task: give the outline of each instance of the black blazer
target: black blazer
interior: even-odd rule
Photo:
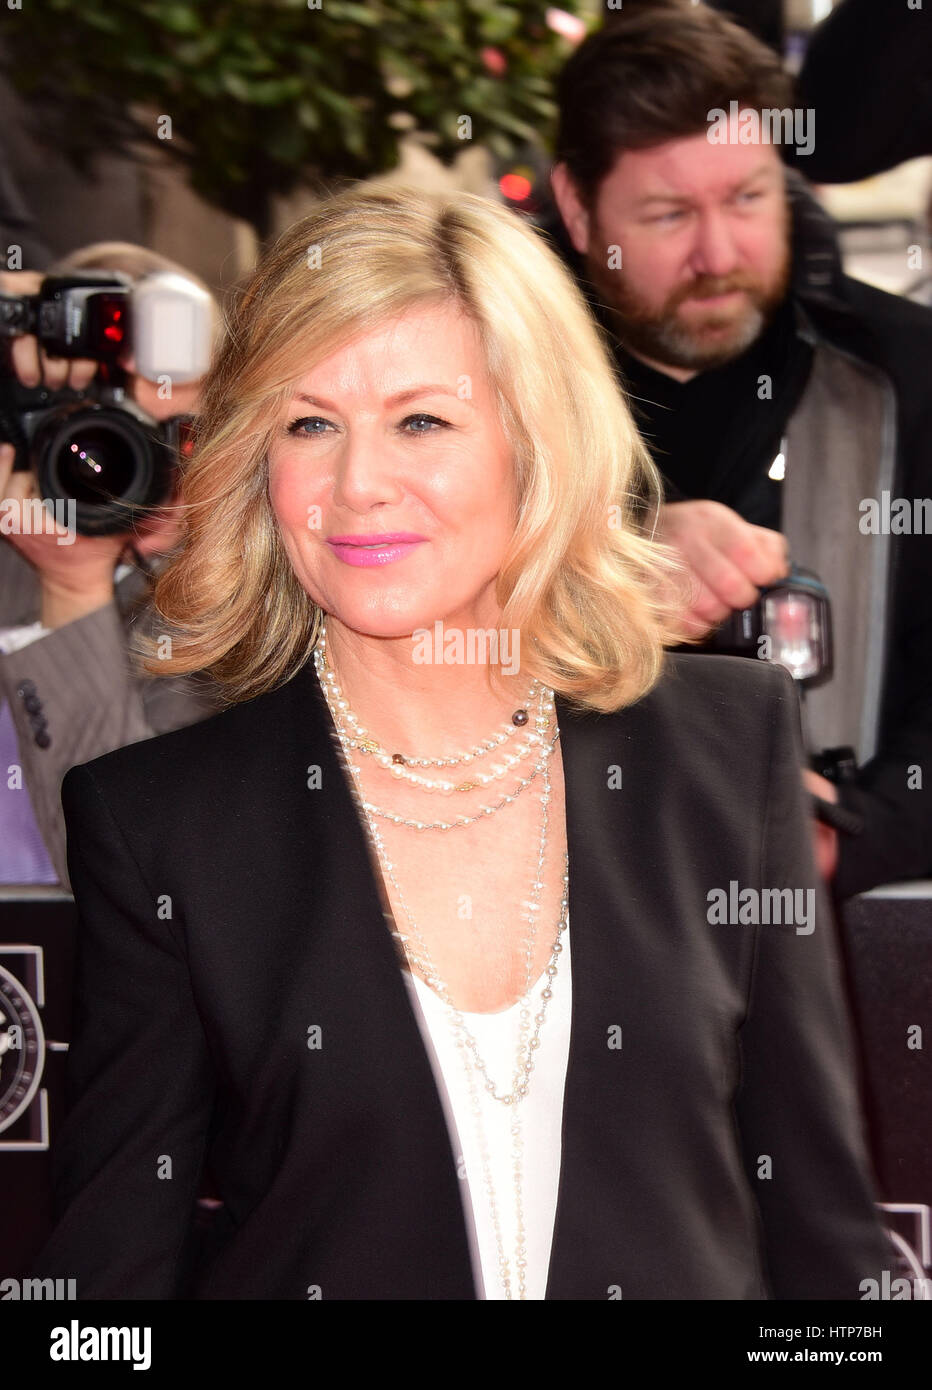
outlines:
[[[282,687],[193,726],[118,750],[70,772],[63,785],[70,870],[81,921],[66,1122],[52,1144],[57,1226],[34,1265],[36,1275],[77,1277],[77,1298],[308,1299],[475,1299],[460,1187],[443,1111],[312,662]],[[574,712],[558,697],[568,830],[573,998],[559,1194],[547,1295],[552,1299],[675,1299],[848,1298],[890,1261],[863,1142],[850,1036],[827,901],[817,883],[801,784],[798,697],[782,669],[745,659],[668,655],[666,675],[642,702],[612,715]],[[709,892],[744,887],[817,890],[816,928],[709,923]],[[193,1268],[192,1212],[206,1160],[223,1204],[207,1268]],[[622,769],[622,789],[609,788],[611,766]],[[607,1045],[619,1025],[622,1047]]]

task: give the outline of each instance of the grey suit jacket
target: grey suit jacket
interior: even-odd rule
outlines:
[[[0,656],[0,704],[9,703],[17,733],[23,776],[48,853],[64,887],[70,888],[65,849],[65,827],[60,801],[60,782],[69,768],[112,750],[197,721],[217,708],[216,694],[204,679],[149,677],[134,670],[129,648],[130,633],[144,630],[150,621],[147,577],[136,569],[117,585],[115,601],[48,634],[16,652]],[[39,619],[39,584],[37,572],[9,543],[0,539],[0,628],[33,623]]]

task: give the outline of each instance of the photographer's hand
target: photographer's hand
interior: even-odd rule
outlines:
[[[76,390],[87,389],[97,372],[98,363],[87,359],[66,359],[50,357],[39,345],[36,337],[27,335],[12,340],[10,347],[10,361],[14,372],[22,384],[33,388],[43,384],[54,390],[66,387]],[[38,293],[45,277],[42,273],[30,271],[2,271],[0,275],[0,293],[26,295]]]
[[[40,619],[44,627],[56,628],[81,617],[112,601],[114,596],[114,569],[127,542],[126,535],[91,537],[76,535],[49,519],[48,528],[38,533],[15,527],[15,516],[24,514],[23,502],[39,497],[35,475],[30,471],[12,472],[15,451],[11,444],[0,444],[0,495],[5,509],[14,519],[14,527],[2,537],[23,555],[38,571],[40,582]]]
[[[819,819],[813,818],[814,850],[817,867],[822,877],[828,882],[833,878],[837,870],[839,855],[839,832]],[[840,799],[836,785],[811,769],[805,767],[802,773],[804,785],[813,796],[837,805]]]
[[[749,607],[757,601],[760,588],[784,577],[789,569],[787,540],[778,532],[749,523],[727,506],[711,500],[702,499],[667,503],[661,508],[659,539],[678,550],[696,586],[695,596],[687,615],[687,624],[697,637],[717,626],[733,611]]]
[[[166,552],[178,541],[181,533],[179,518],[180,495],[177,490],[163,507],[147,515],[136,530],[101,536],[83,536],[49,522],[49,529],[37,534],[5,534],[2,538],[15,547],[38,571],[40,579],[41,608],[40,617],[43,626],[53,629],[78,619],[114,600],[114,572],[122,554],[130,545],[139,556],[152,556]],[[12,445],[0,443],[0,504],[12,500],[14,515],[26,499],[38,497],[35,475],[30,471],[11,472],[15,452]]]

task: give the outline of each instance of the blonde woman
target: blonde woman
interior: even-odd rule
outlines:
[[[582,299],[541,239],[505,209],[476,197],[360,189],[343,193],[283,235],[246,288],[207,386],[199,439],[184,481],[187,543],[156,589],[166,638],[149,661],[164,676],[206,668],[226,686],[231,707],[199,726],[132,747],[72,771],[64,787],[72,878],[81,919],[77,1020],[69,1059],[72,1106],[55,1154],[59,1222],[35,1269],[77,1277],[78,1297],[361,1299],[853,1298],[886,1257],[864,1147],[831,923],[813,864],[801,785],[797,703],[789,677],[767,664],[663,652],[676,638],[677,569],[651,536],[658,484]],[[221,1205],[206,1256],[195,1260],[192,1208],[208,1173]]]

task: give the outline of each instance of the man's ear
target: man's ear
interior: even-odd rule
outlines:
[[[561,162],[554,165],[550,174],[552,192],[563,222],[575,249],[581,255],[585,255],[588,250],[590,237],[590,221],[589,216],[579,197],[575,184],[565,163]]]

